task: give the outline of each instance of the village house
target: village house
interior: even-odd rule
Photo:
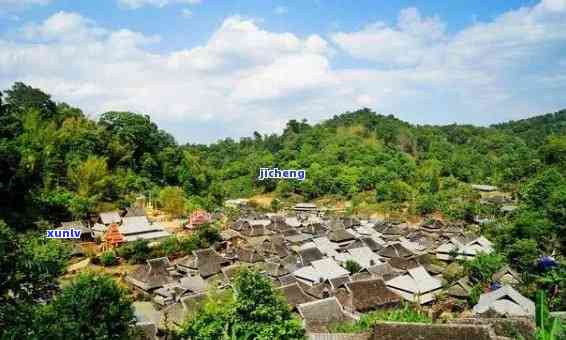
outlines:
[[[145,240],[149,240],[153,241],[163,239],[171,235],[165,228],[157,223],[150,223],[146,216],[141,216],[123,217],[122,224],[119,229],[121,234],[123,235],[126,242],[129,242],[142,239]]]
[[[319,249],[321,253],[325,255],[330,257],[334,257],[338,255],[337,249],[338,247],[337,243],[333,243],[325,236],[321,237],[312,239],[312,244],[305,244],[304,247],[309,247],[313,246]]]
[[[204,224],[211,223],[212,219],[211,215],[205,211],[201,209],[198,209],[191,214],[187,223],[186,226],[189,229],[196,229],[200,226]]]
[[[480,236],[468,241],[457,238],[451,238],[449,241],[442,244],[435,250],[437,259],[448,261],[457,259],[462,260],[472,260],[477,254],[482,253],[490,254],[493,250],[493,244],[483,236]]]
[[[88,228],[83,221],[75,220],[76,221],[62,222],[60,227],[54,230],[68,230],[73,229],[81,231],[80,238],[76,239],[77,241],[82,242],[93,242],[95,239],[95,235],[92,229]],[[71,240],[76,240],[74,239],[68,239]]]
[[[147,260],[147,265],[139,267],[131,273],[126,276],[125,280],[136,288],[146,293],[149,293],[156,289],[161,287],[174,281],[170,276],[168,270],[170,263],[167,257],[162,257],[160,258]]]
[[[382,280],[387,281],[402,274],[405,271],[401,271],[396,269],[392,267],[390,263],[386,262],[385,263],[374,266],[367,268],[367,271],[374,277],[384,279]]]
[[[293,275],[300,281],[306,284],[311,286],[314,284],[349,275],[348,271],[338,265],[333,259],[329,258],[325,258],[320,260],[312,261],[310,266],[306,266],[299,269],[293,272]]]
[[[139,206],[134,206],[136,207],[130,207],[126,208],[126,211],[124,216],[122,217],[133,217],[146,216],[146,213],[144,208]]]
[[[510,286],[506,285],[494,291],[480,295],[479,302],[473,308],[473,314],[481,314],[492,311],[500,315],[509,316],[526,316],[533,317],[535,313],[535,303],[522,295]]]
[[[307,331],[312,332],[327,332],[329,325],[339,322],[351,321],[355,318],[350,314],[345,312],[342,306],[336,297],[331,297],[301,304],[297,306],[300,315],[304,321]]]
[[[213,275],[221,273],[221,267],[227,266],[231,264],[230,260],[223,257],[211,248],[206,248],[193,251],[193,256],[186,261],[177,265],[186,271],[187,269],[192,270],[198,270],[199,275],[203,278],[207,278]]]
[[[497,282],[503,285],[507,285],[514,286],[518,285],[522,282],[522,278],[520,274],[506,265],[501,269],[497,272],[493,274],[492,279],[495,282]]]
[[[142,332],[145,338],[152,340],[157,339],[158,326],[160,322],[161,314],[154,306],[151,302],[143,301],[135,301],[132,305],[136,322],[135,327]]]
[[[367,280],[361,280],[350,282],[346,284],[347,291],[349,292],[349,298],[348,303],[344,304],[344,307],[349,306],[354,311],[362,313],[380,308],[389,308],[399,305],[401,299],[399,295],[390,290],[382,279],[371,279]]]
[[[166,330],[173,330],[178,329],[187,318],[193,315],[198,311],[199,307],[207,297],[206,293],[201,293],[182,297],[179,302],[178,302],[168,306],[162,310],[161,317],[159,325],[159,329]]]
[[[495,186],[482,184],[471,184],[472,189],[482,192],[491,192],[496,191],[499,189]]]
[[[471,290],[472,290],[472,285],[469,281],[467,277],[465,277],[460,279],[454,283],[450,286],[447,288],[446,293],[450,296],[460,299],[465,299],[469,298]]]
[[[407,274],[396,277],[386,282],[387,286],[393,291],[408,301],[423,304],[429,303],[435,299],[435,295],[439,293],[442,287],[442,281],[433,277],[421,266],[407,270]]]
[[[106,226],[108,226],[112,224],[120,224],[122,219],[122,218],[119,211],[109,211],[107,212],[103,212],[99,213],[97,222]]]
[[[353,261],[359,265],[360,265],[363,270],[368,268],[382,263],[382,257],[375,253],[369,248],[364,246],[359,248],[347,249],[344,253],[340,253],[336,258],[336,260],[343,264],[348,261]]]
[[[294,206],[293,206],[292,210],[299,215],[304,213],[311,214],[318,214],[320,211],[316,204],[312,203],[299,203]]]
[[[344,229],[334,229],[328,233],[328,239],[332,242],[336,244],[338,248],[343,247],[355,241],[355,236],[349,232]]]
[[[291,307],[292,309],[296,309],[298,305],[310,302],[315,299],[306,294],[298,283],[295,282],[293,283],[276,288],[277,291],[281,292],[283,296],[285,296],[287,302]]]
[[[300,249],[299,248],[298,255],[302,265],[305,266],[309,266],[313,261],[320,260],[324,258],[324,256],[317,247],[308,247],[310,248]]]
[[[378,252],[379,255],[386,258],[408,258],[414,256],[415,254],[408,249],[404,247],[401,243],[397,242],[397,243],[390,244]]]
[[[267,228],[272,222],[268,219],[246,219],[237,225],[239,229],[235,229],[243,235],[248,237],[259,236],[267,235],[273,233]]]

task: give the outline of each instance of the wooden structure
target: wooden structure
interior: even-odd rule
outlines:
[[[190,229],[195,229],[199,227],[199,226],[203,224],[210,223],[211,221],[211,215],[205,211],[200,209],[192,213],[189,219],[187,226]]]
[[[115,224],[111,224],[106,233],[104,237],[104,247],[106,250],[109,249],[116,247],[125,242],[124,236],[122,234],[119,229],[117,224],[113,223]]]

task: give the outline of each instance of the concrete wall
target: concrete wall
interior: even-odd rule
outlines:
[[[385,322],[376,324],[371,340],[494,340],[497,338],[490,326],[484,325],[440,324],[399,323]]]

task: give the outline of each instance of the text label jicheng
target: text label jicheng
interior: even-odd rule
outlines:
[[[306,172],[304,169],[289,169],[281,170],[277,168],[260,168],[259,174],[257,178],[260,181],[267,179],[295,179],[301,181],[305,180]]]

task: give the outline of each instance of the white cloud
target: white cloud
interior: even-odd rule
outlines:
[[[209,142],[221,137],[249,135],[252,131],[271,132],[283,127],[287,120],[305,118],[316,121],[346,110],[352,110],[365,106],[415,122],[467,122],[484,123],[519,117],[524,114],[548,112],[564,105],[565,78],[557,75],[566,74],[566,1],[546,0],[536,5],[507,12],[488,22],[478,22],[458,32],[448,33],[439,17],[424,17],[415,9],[402,10],[394,27],[379,23],[370,25],[358,32],[343,32],[332,35],[331,40],[342,50],[341,54],[331,47],[326,39],[318,35],[303,37],[290,33],[269,32],[252,20],[237,16],[227,17],[204,44],[164,53],[158,52],[159,36],[149,36],[126,29],[108,29],[76,13],[60,12],[39,23],[22,25],[22,39],[0,39],[0,90],[22,80],[53,94],[54,98],[83,108],[90,113],[100,113],[109,110],[127,110],[149,113],[160,126],[173,132],[180,141]],[[335,58],[365,59],[363,66],[338,67]]]
[[[287,7],[283,6],[278,6],[274,9],[274,13],[278,15],[283,15],[288,13],[288,11]]]
[[[15,81],[24,81],[48,91],[57,100],[66,101],[94,113],[119,109],[151,113],[154,119],[164,126],[176,128],[182,123],[188,126],[201,126],[213,121],[225,131],[212,135],[201,129],[198,136],[177,134],[179,140],[208,141],[224,135],[242,135],[254,130],[272,131],[286,120],[270,108],[277,101],[282,109],[300,106],[300,102],[287,104],[288,97],[329,85],[333,80],[327,55],[331,53],[325,40],[315,35],[303,38],[287,33],[274,33],[263,30],[251,20],[236,16],[227,18],[204,45],[165,54],[151,53],[145,46],[159,41],[159,37],[145,35],[127,30],[111,30],[100,27],[94,22],[75,13],[59,12],[40,23],[26,25],[22,30],[24,39],[20,41],[0,40],[0,88],[5,88]],[[288,117],[296,111],[290,108],[284,115]]]
[[[336,33],[332,35],[333,41],[355,57],[388,64],[403,65],[414,65],[420,62],[435,44],[440,44],[445,40],[444,25],[438,18],[421,18],[420,14],[416,8],[408,8],[401,11],[396,27],[390,27],[380,21],[367,26],[359,32],[347,33]]]
[[[161,8],[171,4],[178,4],[193,5],[200,4],[202,0],[118,0],[119,7],[130,9],[137,9],[142,7],[149,6],[157,7]]]
[[[106,33],[106,30],[95,26],[93,21],[87,19],[76,13],[59,12],[56,13],[40,24],[28,24],[23,29],[25,36],[29,39],[52,40],[50,39],[61,40],[79,40],[95,38]]]
[[[348,70],[341,72],[359,92],[374,88],[377,106],[385,111],[423,122],[440,122],[461,121],[485,123],[512,118],[529,113],[539,113],[566,106],[566,102],[559,98],[555,83],[553,87],[546,82],[533,83],[532,78],[548,79],[549,75],[564,73],[566,69],[559,61],[564,57],[566,49],[566,0],[545,0],[536,5],[506,12],[489,22],[478,22],[458,32],[451,34],[446,33],[443,24],[438,17],[423,18],[415,8],[402,10],[395,26],[389,26],[383,23],[375,23],[357,32],[340,32],[331,35],[331,39],[346,53],[354,58],[374,62],[374,66],[363,70]],[[380,96],[380,88],[384,85],[392,91],[386,96]]]

